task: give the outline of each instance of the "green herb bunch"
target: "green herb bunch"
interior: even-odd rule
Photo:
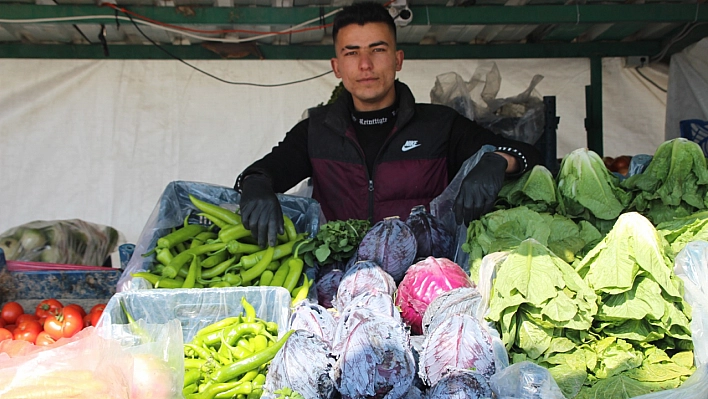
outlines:
[[[335,220],[322,224],[316,236],[308,242],[304,243],[298,248],[298,252],[302,257],[308,266],[314,266],[315,262],[322,266],[338,262],[346,261],[355,254],[359,244],[368,230],[372,227],[368,220],[349,219],[345,221]]]

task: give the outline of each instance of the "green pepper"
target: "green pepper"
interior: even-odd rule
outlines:
[[[256,335],[249,339],[249,343],[254,347],[253,351],[255,352],[259,352],[267,348],[268,346],[268,339],[263,335]]]
[[[219,281],[208,284],[209,289],[210,288],[219,288],[229,287],[233,286],[229,283],[225,281]]]
[[[278,245],[274,247],[273,260],[280,259],[287,256],[291,254],[294,246],[297,241],[290,241],[286,243]],[[242,257],[241,260],[243,267],[247,269],[253,267],[266,253],[267,249],[258,252],[247,255]]]
[[[231,226],[221,230],[218,234],[219,240],[225,243],[228,243],[245,237],[251,234],[249,230],[242,224]]]
[[[244,312],[244,318],[245,322],[250,323],[254,323],[252,322],[256,321],[257,315],[255,309],[247,300],[245,296],[242,296],[240,302],[243,308]]]
[[[208,325],[202,328],[196,332],[195,336],[202,336],[213,332],[218,331],[241,322],[241,316],[230,316],[232,317],[227,317],[218,321]]]
[[[283,262],[275,273],[269,285],[272,286],[283,286],[284,283],[289,271],[289,266],[288,262]]]
[[[237,258],[235,257],[231,257],[213,267],[202,271],[201,278],[208,279],[222,275],[233,265]]]
[[[228,242],[227,247],[228,252],[232,254],[249,254],[261,251],[261,249],[258,245],[254,244],[250,244],[244,243],[236,240],[232,240]]]
[[[198,388],[198,386],[196,383],[192,383],[183,387],[182,392],[183,395],[186,396],[197,392]]]
[[[206,230],[206,227],[196,224],[191,224],[176,230],[162,237],[157,240],[157,248],[171,248],[190,239],[194,237],[198,234]]]
[[[200,378],[201,376],[201,372],[199,369],[195,368],[192,368],[185,370],[183,387],[196,383]]]
[[[155,259],[161,264],[166,266],[172,260],[173,256],[169,248],[160,248],[156,250],[156,254]]]
[[[241,286],[243,282],[241,278],[238,274],[230,273],[225,273],[222,278],[222,280],[230,284],[230,286],[234,286],[236,287]]]
[[[283,285],[284,288],[288,289],[289,292],[292,292],[296,285],[299,279],[303,269],[305,263],[300,259],[294,258],[288,261],[289,270],[284,282]]]
[[[233,379],[272,360],[295,330],[290,330],[279,340],[272,346],[249,357],[221,367],[212,373],[209,377],[212,381],[221,382],[228,381]]]
[[[292,221],[288,216],[284,215],[283,214],[284,226],[284,230],[286,234],[289,241],[294,241],[298,239],[298,234],[295,227],[293,222]]]
[[[228,251],[221,251],[204,259],[201,263],[202,268],[211,268],[216,266],[227,259],[228,255]]]
[[[195,207],[201,211],[205,213],[213,216],[228,223],[235,225],[242,223],[241,218],[239,215],[227,209],[221,207],[198,199],[190,194],[189,196],[190,200]]]
[[[272,280],[274,275],[275,274],[271,271],[266,269],[261,275],[259,281],[259,285],[262,286],[268,286]]]
[[[219,218],[209,214],[202,212],[203,213],[198,213],[197,215],[205,218],[212,222],[213,225],[215,225],[221,229],[225,228],[232,225]]]
[[[243,336],[245,337],[240,338],[235,347],[239,347],[251,353],[255,352],[255,347],[250,341],[247,337]]]
[[[219,393],[229,392],[230,396],[221,396],[224,397],[233,397],[239,394],[248,394],[252,392],[252,384],[249,382],[237,382],[225,383],[223,382],[210,385],[204,391],[194,394],[187,395],[186,399],[214,399]]]
[[[198,358],[200,359],[185,358],[184,361],[184,365],[185,369],[200,369],[209,361],[206,359]]]
[[[162,277],[148,272],[138,272],[134,273],[131,273],[131,276],[143,278],[152,284],[154,288],[181,288],[183,284],[184,280],[178,277],[173,279],[169,278]]]
[[[191,259],[192,256],[201,255],[225,249],[225,243],[218,243],[206,244],[180,252],[177,256],[175,256],[172,260],[163,270],[163,276],[170,278],[174,278],[177,274],[178,270]]]
[[[217,238],[218,237],[217,233],[216,233],[212,231],[205,231],[201,233],[200,233],[195,236],[195,239],[202,240],[200,241],[206,242],[209,240],[213,240]]]
[[[275,247],[268,247],[265,251],[264,255],[254,266],[247,270],[241,271],[240,275],[243,281],[248,281],[253,280],[260,276],[266,269],[268,265],[272,260],[275,249]]]
[[[189,268],[188,274],[183,283],[182,288],[194,288],[196,281],[198,272],[198,268],[200,268],[198,256],[194,255],[191,264]]]
[[[255,335],[263,333],[265,329],[264,325],[260,323],[244,323],[246,322],[230,327],[226,329],[222,330],[222,335],[228,345],[233,346],[243,336],[247,334],[251,334]]]

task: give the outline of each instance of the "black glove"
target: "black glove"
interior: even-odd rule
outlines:
[[[252,235],[257,241],[259,246],[263,248],[276,245],[277,234],[283,234],[284,232],[282,209],[274,191],[273,191],[270,179],[266,176],[260,174],[246,175],[241,184],[241,189],[240,208],[242,220],[245,227],[250,230]]]
[[[463,180],[458,194],[455,200],[453,208],[455,215],[455,220],[458,225],[462,223],[468,225],[470,221],[475,220],[492,210],[498,194],[502,187],[508,162],[503,156],[492,152],[488,152],[483,154],[477,164],[468,173]]]

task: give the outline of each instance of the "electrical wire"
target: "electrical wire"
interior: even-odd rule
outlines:
[[[662,92],[667,93],[667,90],[661,87],[655,82],[642,73],[639,67],[635,67],[636,72],[644,79],[650,83]]]
[[[269,88],[286,86],[304,82],[316,79],[334,72],[332,70],[307,78],[284,83],[270,84],[263,84],[244,82],[239,82],[229,81],[221,78],[203,70],[185,61],[167,50],[144,33],[129,14],[128,18],[133,24],[140,34],[156,47],[171,57],[197,71],[220,82],[228,84]]]
[[[671,39],[657,55],[651,57],[652,62],[653,61],[661,60],[666,54],[670,48],[672,46],[680,40],[684,38],[694,29],[698,26],[706,23],[700,22],[702,23],[687,23],[678,34]]]
[[[101,4],[128,15],[131,15],[141,20],[146,21],[161,26],[176,29],[183,31],[196,33],[211,34],[241,33],[248,34],[263,34],[263,32],[259,31],[239,29],[228,29],[208,30],[185,27],[180,26],[157,21],[110,3]],[[333,15],[342,10],[340,8],[317,18],[312,19],[299,24],[285,31],[268,33],[271,35],[280,34],[288,34],[305,32],[315,30],[321,30],[333,25],[332,23],[326,24],[321,23],[317,26],[299,29],[300,27],[316,22],[321,22],[328,17]]]
[[[299,29],[302,27],[309,24],[320,21],[321,17],[315,18],[296,25],[289,29],[276,32],[272,32],[256,36],[245,38],[227,38],[211,37],[199,35],[187,31],[182,27],[178,27],[174,28],[166,24],[147,21],[139,18],[135,20],[128,14],[128,16],[108,15],[95,15],[68,17],[25,19],[0,19],[0,23],[15,24],[49,23],[54,22],[68,22],[88,20],[99,20],[103,19],[112,20],[120,20],[132,22],[133,24],[137,23],[200,40],[207,41],[213,41],[227,43],[240,43],[258,40],[274,36],[313,30],[325,29],[330,24],[307,28]],[[326,18],[340,11],[341,8],[328,13],[324,17]],[[235,33],[238,30],[230,30]],[[251,33],[256,31],[247,31]]]

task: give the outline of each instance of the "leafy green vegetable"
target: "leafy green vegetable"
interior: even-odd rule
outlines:
[[[339,262],[345,262],[355,254],[358,246],[366,233],[371,227],[370,222],[366,220],[349,219],[345,221],[331,221],[321,225],[314,239],[305,243],[298,247],[298,254],[302,256],[305,263],[309,266],[314,266],[315,262],[321,266]]]
[[[705,157],[699,144],[686,139],[678,138],[661,143],[654,156],[644,172],[630,177],[621,183],[622,187],[633,192],[634,198],[629,205],[628,209],[640,212],[656,224],[670,220],[676,217],[687,216],[699,210],[706,209],[708,202],[706,195],[708,191],[708,170]]]
[[[498,206],[505,208],[510,208],[520,206],[525,206],[537,212],[553,212],[558,204],[556,183],[552,174],[547,168],[541,165],[537,165],[515,180],[511,180],[503,186],[498,195]]]
[[[657,224],[657,229],[662,236],[668,241],[674,254],[678,254],[689,242],[697,240],[708,240],[708,211],[702,211],[685,217],[677,218]]]
[[[494,322],[507,349],[512,363],[529,360],[547,368],[567,397],[624,399],[658,390],[676,388],[694,371],[690,323],[690,307],[683,299],[682,281],[673,274],[670,257],[672,250],[664,238],[645,217],[635,212],[620,215],[611,231],[573,268],[542,244],[532,239],[525,240],[498,265],[487,315],[488,320]],[[690,226],[693,222],[682,225],[674,221],[671,227]]]
[[[583,221],[577,223],[563,216],[536,212],[524,206],[488,213],[478,220],[472,221],[468,227],[466,242],[462,246],[463,251],[469,253],[470,273],[472,281],[477,281],[482,258],[492,252],[513,250],[524,240],[531,238],[548,247],[566,262],[571,263],[581,257],[603,238],[601,234],[591,223]]]
[[[559,207],[558,212],[569,217],[589,220],[593,217],[604,220],[615,220],[624,210],[631,199],[631,195],[620,188],[618,178],[611,174],[598,154],[583,147],[570,153],[563,158],[557,178]]]

